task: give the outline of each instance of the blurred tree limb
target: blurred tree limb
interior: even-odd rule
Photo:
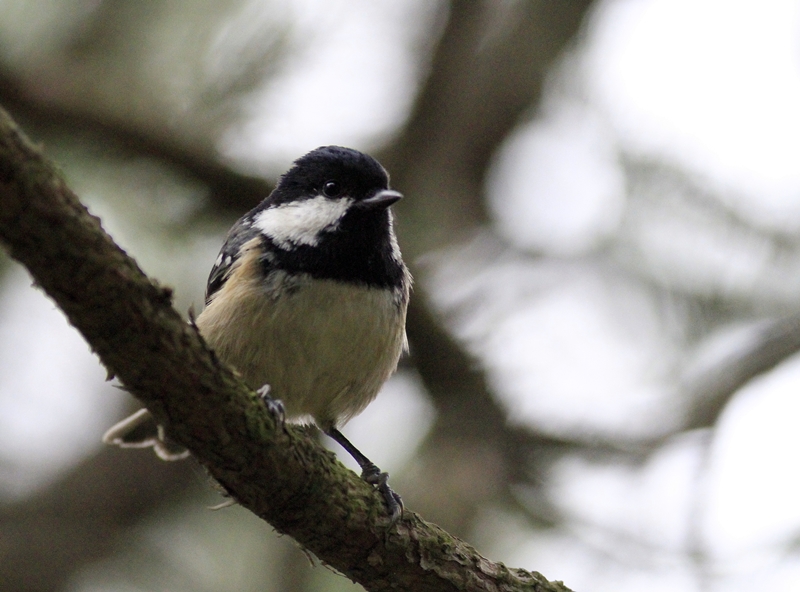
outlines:
[[[196,471],[190,463],[155,463],[149,454],[131,454],[127,451],[107,447],[94,456],[86,459],[44,491],[9,505],[0,507],[0,581],[5,591],[44,592],[61,589],[76,567],[106,557],[110,548],[115,548],[119,542],[119,529],[137,524],[159,504],[173,500],[184,494],[189,486],[198,482]]]
[[[767,322],[757,330],[756,334],[744,348],[722,360],[711,369],[700,377],[690,386],[688,394],[689,408],[686,415],[685,430],[714,426],[733,395],[753,379],[773,369],[779,364],[800,351],[800,315],[789,315]]]
[[[29,118],[41,125],[56,126],[60,129],[68,128],[72,131],[101,136],[108,143],[113,142],[134,153],[148,156],[184,172],[207,185],[213,202],[238,211],[250,209],[272,190],[273,185],[262,178],[241,173],[218,162],[216,155],[172,138],[168,139],[119,119],[110,118],[101,113],[54,100],[52,96],[41,96],[32,88],[0,64],[0,102],[19,116]]]
[[[405,250],[412,255],[420,255],[470,236],[476,228],[488,224],[483,184],[492,158],[501,142],[538,104],[546,78],[554,62],[577,36],[592,1],[588,0],[571,0],[564,2],[533,0],[505,2],[476,2],[472,0],[455,0],[449,4],[449,18],[432,60],[429,78],[425,81],[403,133],[381,158],[391,173],[393,186],[415,198],[397,204],[403,218],[399,231],[406,233]]]
[[[30,143],[5,112],[0,112],[0,238],[11,255],[26,266],[39,286],[61,307],[73,325],[81,332],[109,370],[169,428],[176,440],[189,448],[210,473],[238,502],[284,533],[289,534],[328,563],[369,590],[566,590],[560,583],[550,583],[539,574],[509,568],[483,559],[473,548],[409,512],[387,533],[384,504],[374,490],[323,450],[305,430],[285,425],[268,413],[255,394],[218,361],[191,324],[187,324],[171,306],[171,291],[154,284],[102,229],[98,219],[89,214],[54,169]]]

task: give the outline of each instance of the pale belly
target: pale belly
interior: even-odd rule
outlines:
[[[196,320],[202,334],[221,359],[235,368],[249,385],[256,389],[269,383],[271,396],[282,401],[290,419],[310,416],[324,429],[342,424],[361,411],[377,394],[383,384],[394,371],[405,344],[405,307],[398,305],[390,291],[349,285],[329,280],[315,280],[313,287],[308,279],[287,281],[287,276],[279,275],[268,289],[256,281],[228,282]]]

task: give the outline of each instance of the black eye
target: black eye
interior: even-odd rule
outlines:
[[[332,198],[338,197],[342,192],[343,190],[340,184],[337,181],[331,180],[324,183],[322,190],[323,194],[327,197]]]

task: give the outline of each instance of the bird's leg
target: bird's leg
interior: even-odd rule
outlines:
[[[384,498],[390,516],[393,525],[403,513],[403,505],[401,497],[391,489],[388,483],[388,473],[381,472],[379,468],[362,453],[336,428],[325,429],[325,433],[343,447],[356,461],[362,469],[361,477],[368,483],[375,486]]]

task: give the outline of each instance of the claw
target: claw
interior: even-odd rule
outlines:
[[[331,428],[325,432],[343,447],[358,463],[362,467],[362,472],[361,476],[363,480],[372,485],[381,493],[387,508],[390,518],[390,527],[395,524],[402,515],[404,508],[402,500],[400,496],[389,487],[388,482],[388,473],[383,472],[351,443],[335,428]]]
[[[393,526],[402,515],[404,508],[401,496],[393,491],[388,483],[388,473],[379,471],[375,465],[371,465],[377,471],[368,475],[362,473],[362,477],[366,482],[375,486],[378,491],[382,494],[390,516],[390,524]]]
[[[272,415],[278,418],[281,424],[285,424],[285,408],[281,400],[273,399],[270,395],[271,388],[269,384],[265,384],[256,391],[262,401]]]

